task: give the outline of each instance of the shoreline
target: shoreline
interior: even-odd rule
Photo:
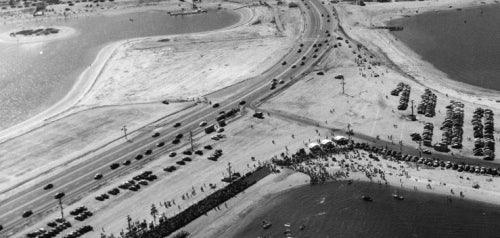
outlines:
[[[361,16],[357,16],[347,15],[347,12],[351,12],[355,6],[351,6],[343,4],[335,7],[340,17],[340,25],[346,30],[346,34],[351,38],[362,43],[366,47],[372,51],[382,55],[390,62],[388,63],[409,77],[412,80],[416,83],[421,85],[462,100],[485,105],[491,107],[499,108],[500,107],[496,101],[500,100],[499,91],[487,89],[453,80],[445,73],[441,71],[429,62],[423,60],[421,56],[399,40],[387,30],[381,30],[369,29],[370,26],[379,25],[387,26],[388,21],[409,16],[437,11],[449,11],[456,10],[457,6],[461,8],[470,8],[482,6],[490,6],[497,3],[492,2],[487,5],[476,2],[464,0],[456,2],[447,0],[448,1],[434,3],[424,2],[402,2],[369,4],[365,7],[372,7],[368,10],[362,9],[356,10]],[[366,21],[360,24],[355,26],[349,21],[360,20],[361,17],[367,17]],[[402,9],[409,12],[401,16]],[[391,4],[392,8],[387,7],[387,4]],[[448,8],[451,4],[454,8]]]
[[[73,85],[66,95],[60,100],[48,108],[30,118],[1,131],[0,142],[1,143],[41,127],[46,124],[72,114],[77,111],[83,109],[78,107],[78,103],[91,91],[93,86],[97,81],[100,75],[104,70],[107,64],[117,50],[122,47],[126,47],[126,44],[131,44],[147,40],[164,38],[165,37],[175,37],[181,35],[178,34],[174,35],[162,35],[134,38],[107,43],[100,49],[92,63],[82,71]],[[240,19],[235,23],[229,26],[214,30],[184,34],[183,35],[207,34],[212,32],[225,31],[247,24],[252,19],[254,14],[251,10],[248,11],[244,9],[233,10],[237,4],[233,3],[224,3],[222,7],[233,11],[240,15]],[[127,8],[127,12],[134,12],[133,9]],[[143,11],[143,8],[137,8],[137,11]]]

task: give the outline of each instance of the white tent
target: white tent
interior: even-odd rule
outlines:
[[[337,142],[340,141],[344,141],[348,139],[344,136],[336,136],[332,139]]]
[[[320,145],[319,144],[315,142],[312,142],[308,144],[308,148],[311,149],[315,149],[319,148]]]
[[[321,141],[321,145],[326,146],[324,145],[329,145],[333,144],[333,141],[329,139],[324,139]]]

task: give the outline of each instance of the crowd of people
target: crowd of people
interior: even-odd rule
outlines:
[[[151,223],[149,226],[145,220],[142,222],[132,222],[130,217],[128,217],[128,226],[125,232],[120,233],[120,237],[125,238],[148,238],[165,237],[175,232],[197,218],[207,213],[213,209],[217,209],[222,204],[239,193],[256,183],[260,179],[271,172],[267,167],[261,166],[233,181],[226,186],[218,190],[172,217],[168,218],[164,215],[160,216],[158,224]],[[189,196],[189,194],[184,194],[183,197]],[[102,236],[105,238],[111,236]]]

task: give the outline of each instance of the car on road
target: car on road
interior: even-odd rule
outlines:
[[[205,121],[201,121],[203,122],[200,122],[199,126],[202,127],[206,126],[207,124],[207,122]]]
[[[149,155],[153,152],[151,151],[153,150],[150,149],[146,150],[144,154],[147,155]]]
[[[308,57],[304,56],[303,55],[302,60],[306,60],[307,58]]]
[[[178,127],[182,125],[180,124],[182,123],[178,122],[174,124],[174,127]]]
[[[239,102],[239,105],[244,105],[247,103],[245,102],[247,101],[243,100]]]
[[[143,155],[141,154],[137,154],[139,155],[136,155],[135,159],[138,160],[142,159],[143,157]]]
[[[296,65],[292,65],[291,69],[292,68],[296,68]]]
[[[315,54],[311,57],[316,58],[317,58],[317,55]]]
[[[271,84],[270,90],[274,90],[276,87],[274,83],[272,86]]]
[[[130,165],[131,163],[131,161],[129,160],[125,160],[123,163],[123,165]]]
[[[176,152],[170,152],[169,155],[169,157],[173,157],[176,156]]]
[[[280,84],[284,84],[286,82],[284,80],[280,80],[279,83]]]
[[[158,147],[161,147],[165,145],[165,143],[164,142],[160,142],[159,143],[158,142],[156,146]]]
[[[215,108],[219,107],[219,103],[215,103],[211,106],[214,108]]]
[[[305,64],[305,62],[303,60],[300,64],[301,66]]]
[[[57,199],[59,199],[65,196],[65,193],[64,192],[60,192],[56,194],[55,194],[54,198]]]
[[[284,61],[283,60],[282,65],[286,65],[287,63],[288,62]]]
[[[30,210],[26,211],[22,214],[23,219],[24,218],[26,218],[32,215],[34,213]]]
[[[46,185],[42,188],[45,190],[48,190],[52,188],[53,188],[53,184],[50,183]]]
[[[0,231],[3,230],[3,226],[1,224],[0,227]]]
[[[176,135],[175,138],[180,139],[184,136],[182,135],[184,134],[180,133]]]
[[[152,135],[153,138],[157,137],[161,134],[158,132],[154,132]]]
[[[423,152],[421,153],[428,154],[429,154],[429,155],[433,153],[429,150],[427,149],[425,149],[421,151]]]
[[[94,176],[95,181],[96,180],[98,180],[102,178],[104,176],[102,174],[98,173]]]
[[[110,166],[111,169],[113,170],[119,167],[120,165],[117,163],[112,163]]]
[[[301,42],[300,47],[303,47],[305,45],[302,43]]]
[[[192,151],[190,150],[186,150],[182,152],[183,154],[188,155],[192,155]]]
[[[171,142],[174,144],[176,144],[180,143],[180,140],[179,139],[175,139]]]

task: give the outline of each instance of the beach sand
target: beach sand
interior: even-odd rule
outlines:
[[[172,173],[163,172],[163,168],[173,164],[179,157],[172,158],[165,156],[154,161],[142,169],[152,169],[161,178],[138,193],[126,192],[111,201],[96,203],[93,196],[103,193],[133,175],[112,181],[96,190],[89,193],[77,203],[69,205],[68,210],[84,204],[96,215],[78,225],[92,224],[96,231],[88,234],[93,238],[100,233],[117,233],[126,226],[126,215],[130,215],[135,219],[151,221],[150,209],[152,204],[156,204],[162,214],[172,215],[209,194],[198,189],[209,183],[216,183],[219,189],[223,184],[220,179],[229,161],[235,170],[245,172],[251,167],[285,151],[294,152],[309,142],[338,134],[350,124],[356,133],[380,138],[392,143],[386,138],[391,135],[396,143],[401,139],[405,145],[416,144],[410,140],[409,133],[423,131],[423,122],[433,122],[435,126],[433,142],[441,140],[439,127],[444,119],[444,108],[452,98],[465,102],[464,138],[471,134],[470,120],[475,106],[498,109],[487,93],[478,92],[466,94],[461,91],[437,85],[434,92],[438,95],[437,115],[432,118],[419,117],[419,121],[411,122],[404,120],[409,111],[401,112],[396,109],[398,98],[390,96],[389,92],[401,81],[412,85],[411,97],[418,103],[425,86],[435,86],[418,75],[427,70],[425,63],[412,64],[412,54],[399,53],[401,62],[392,59],[393,55],[384,50],[396,49],[375,44],[387,41],[385,33],[367,29],[366,20],[381,13],[395,14],[391,8],[407,6],[445,9],[451,1],[416,2],[370,4],[365,8],[344,4],[334,5],[340,17],[340,24],[348,35],[368,48],[360,53],[374,56],[372,62],[380,62],[380,66],[374,66],[369,69],[367,65],[360,67],[356,64],[352,50],[357,46],[351,41],[351,49],[343,42],[342,47],[330,51],[323,62],[315,69],[326,72],[323,77],[314,72],[262,105],[269,114],[262,120],[251,117],[253,111],[246,109],[242,117],[228,125],[224,134],[228,137],[220,141],[212,141],[208,135],[195,136],[195,146],[210,144],[223,150],[224,154],[217,163],[205,159],[212,151],[204,151],[204,156],[195,158],[193,162]],[[254,207],[279,192],[309,183],[308,177],[302,174],[284,170],[284,173],[270,175],[235,198],[227,202],[220,211],[212,211],[183,228],[195,237],[230,237],[251,220]],[[390,184],[397,186],[403,181],[403,188],[449,195],[452,188],[456,194],[463,192],[466,199],[498,204],[500,189],[497,177],[490,181],[486,175],[462,174],[450,170],[428,169],[416,169],[410,164],[382,160],[375,165],[393,173],[387,177]],[[457,156],[470,154],[471,143],[464,140],[464,150],[455,152]],[[342,85],[333,77],[339,74],[345,75],[345,95],[341,93]],[[58,215],[53,213],[45,219],[31,226],[37,228]],[[352,173],[351,179],[368,181],[364,173]],[[176,200],[176,206],[169,208],[161,207],[160,202]],[[339,28],[331,29],[334,36],[345,36]],[[457,2],[463,7],[476,4],[466,0]],[[90,106],[99,102],[95,97],[87,102]],[[409,173],[409,177],[400,176],[402,168]],[[472,183],[480,183],[481,189],[472,189]],[[370,160],[362,159],[355,162],[366,165]],[[191,195],[188,199],[180,198],[187,193]],[[413,68],[402,67],[408,62]],[[115,98],[107,102],[120,102]],[[191,194],[193,187],[197,195]],[[430,183],[433,189],[426,189]],[[328,3],[330,10],[333,5]]]

